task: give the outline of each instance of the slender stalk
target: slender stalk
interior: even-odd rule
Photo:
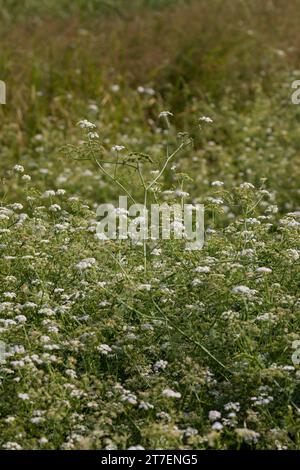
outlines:
[[[119,153],[117,150],[117,160],[115,164],[114,173],[114,178],[116,178],[117,170],[117,166],[119,162]]]
[[[151,189],[151,188],[158,180],[161,176],[162,175],[171,159],[183,148],[184,144],[185,143],[181,143],[179,147],[170,155],[167,158],[161,170],[155,179],[147,186],[147,190]]]
[[[114,181],[122,190],[124,190],[128,197],[130,198],[133,203],[137,203],[136,202],[132,196],[128,191],[122,184],[122,183],[117,180],[117,179],[104,169],[104,168],[101,164],[96,157],[93,147],[92,147],[90,139],[89,140],[89,145],[90,151],[95,162],[104,174]]]
[[[114,181],[126,194],[131,200],[134,204],[136,203],[135,199],[132,196],[128,191],[122,184],[121,182],[112,176],[109,172],[108,173],[97,159],[94,159],[96,163],[104,174]]]
[[[148,187],[147,189],[147,187],[142,173],[140,168],[140,164],[138,163],[137,169],[144,189],[144,211],[148,210],[147,209]],[[146,273],[147,267],[147,242],[144,233],[143,244],[143,249],[144,265],[144,269]]]
[[[193,343],[201,349],[225,370],[229,369],[218,359],[202,344],[198,341],[193,339],[180,328],[170,322],[169,318],[167,316],[155,301],[152,297],[151,299],[154,305],[157,309],[164,317],[168,323],[171,323],[171,326],[176,330],[183,336],[187,338],[191,342]],[[226,380],[228,380],[227,378],[226,376]]]

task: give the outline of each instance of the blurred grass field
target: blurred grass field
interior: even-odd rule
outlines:
[[[0,105],[0,256],[0,340],[6,344],[6,361],[0,365],[1,405],[0,446],[5,449],[290,449],[300,449],[300,423],[299,366],[291,359],[299,339],[299,308],[300,106],[291,104],[292,83],[300,78],[299,20],[300,0],[257,0],[75,0],[0,0],[0,78],[7,86],[6,105]],[[127,151],[150,155],[154,165],[144,164],[146,178],[162,167],[167,145],[173,150],[178,144],[178,132],[187,132],[194,144],[184,149],[168,169],[158,191],[187,191],[193,201],[206,204],[206,241],[202,252],[188,253],[175,241],[148,250],[148,271],[144,271],[142,250],[115,242],[102,245],[94,237],[97,204],[117,201],[120,192],[85,155],[85,135],[76,124],[83,118],[95,124],[105,155],[112,156],[111,146],[123,145]],[[136,173],[120,170],[119,175],[139,201],[142,194]],[[169,131],[158,115],[165,109],[173,113]],[[199,117],[208,115],[214,123],[199,127]],[[93,258],[89,269],[81,269],[80,261]]]

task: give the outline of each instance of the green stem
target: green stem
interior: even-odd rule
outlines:
[[[161,170],[155,179],[147,186],[147,190],[148,190],[156,183],[163,173],[171,159],[183,148],[184,144],[185,143],[182,143],[166,160]]]

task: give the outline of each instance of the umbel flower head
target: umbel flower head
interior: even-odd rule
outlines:
[[[206,116],[201,116],[199,119],[200,122],[205,122],[211,124],[209,123],[213,123],[213,121],[210,117]]]
[[[92,129],[96,128],[96,125],[92,123],[86,119],[82,119],[84,120],[81,120],[76,124],[80,127],[86,129]]]
[[[169,111],[163,111],[159,114],[159,118],[168,118],[170,116],[174,116],[172,115],[174,114]]]

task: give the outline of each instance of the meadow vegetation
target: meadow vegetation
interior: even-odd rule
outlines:
[[[0,105],[0,200],[0,337],[2,348],[0,371],[0,447],[8,449],[300,449],[300,440],[299,297],[300,142],[299,137],[300,107],[291,103],[291,83],[300,77],[299,1],[189,0],[96,1],[0,0],[0,79],[7,83],[7,105]],[[144,247],[122,240],[101,241],[95,236],[97,206],[104,202],[117,203],[121,190],[99,167],[98,162],[116,161],[137,162],[148,182],[161,170],[167,154],[182,146],[151,193],[151,197],[174,203],[188,192],[188,200],[205,204],[206,241],[201,251],[186,251],[181,241],[173,240],[146,244],[147,270]],[[142,202],[143,189],[137,170],[121,164],[117,176],[136,201]],[[114,164],[102,163],[105,172],[114,173]],[[94,125],[90,130],[77,123],[85,119]],[[170,110],[169,125],[159,114]],[[212,122],[198,121],[203,115],[211,118]]]

